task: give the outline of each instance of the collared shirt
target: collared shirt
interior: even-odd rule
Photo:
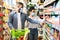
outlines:
[[[35,24],[28,22],[28,28],[37,28],[40,27],[40,24]],[[39,17],[36,16],[36,17],[33,18],[32,20],[34,20],[40,23],[42,23],[44,20],[39,18]],[[37,20],[38,20],[38,21]]]
[[[20,13],[17,13],[18,17],[18,29],[21,29],[21,18]]]

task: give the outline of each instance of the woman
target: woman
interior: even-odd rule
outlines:
[[[28,27],[30,31],[29,36],[29,40],[38,40],[38,29],[37,28],[41,25],[37,24],[33,24],[29,22],[28,23]],[[29,18],[30,18],[36,21],[37,19],[38,21],[38,22],[42,24],[42,20],[37,16],[36,15],[34,6],[33,8],[32,6],[29,10],[30,16],[29,14]]]

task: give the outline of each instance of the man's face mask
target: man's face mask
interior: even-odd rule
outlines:
[[[22,8],[18,10],[19,13],[24,11],[23,10]]]

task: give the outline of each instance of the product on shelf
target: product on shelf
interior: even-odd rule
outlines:
[[[3,18],[4,14],[2,13],[0,13],[0,40],[3,40],[4,39],[3,32],[3,22],[4,24]]]
[[[4,30],[2,29],[4,28],[0,27],[0,32]]]
[[[59,31],[58,38],[60,40],[60,33]]]
[[[4,14],[2,13],[0,13],[0,24],[3,24],[4,23],[3,18]]]
[[[5,15],[2,13],[0,13],[0,17],[3,17]]]
[[[59,30],[56,29],[52,27],[52,23],[51,25],[49,22],[45,24],[45,28],[47,33],[46,35],[50,36],[48,35],[52,36],[48,38],[48,39],[51,38],[55,40],[55,39],[58,40],[59,38]],[[50,40],[51,40],[52,39],[50,39]]]
[[[3,36],[0,36],[0,40],[3,40]]]
[[[55,12],[51,12],[51,16],[55,16]]]

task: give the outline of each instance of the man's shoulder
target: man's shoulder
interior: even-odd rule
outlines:
[[[22,13],[22,15],[26,15],[28,14]]]
[[[8,15],[12,16],[16,14],[16,12],[12,12]]]

